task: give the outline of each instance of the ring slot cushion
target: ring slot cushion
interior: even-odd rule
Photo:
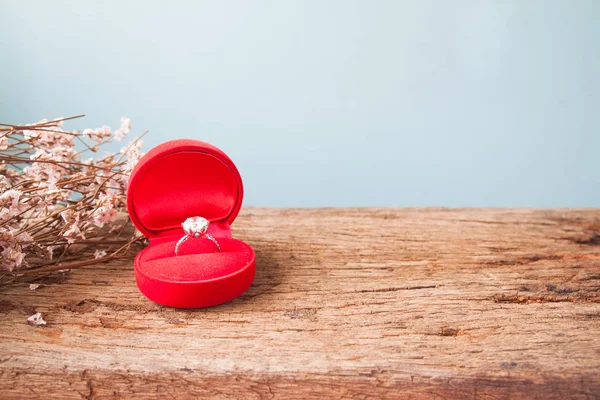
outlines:
[[[230,226],[237,216],[241,207],[243,196],[243,187],[240,174],[231,159],[219,149],[207,143],[197,140],[183,139],[164,143],[154,148],[143,157],[134,169],[129,179],[127,194],[127,205],[130,217],[136,228],[149,239],[150,245],[136,255],[134,262],[136,282],[141,292],[151,300],[162,305],[180,308],[198,308],[216,305],[232,300],[246,291],[253,282],[255,271],[255,252],[249,245],[232,237]],[[213,242],[205,238],[188,240],[182,245],[178,257],[174,252],[176,243],[185,234],[181,225],[186,218],[200,216],[210,221],[208,232],[220,243],[221,251],[217,253]]]

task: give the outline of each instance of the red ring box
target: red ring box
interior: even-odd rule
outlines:
[[[127,193],[127,204],[130,217],[135,226],[149,239],[150,245],[136,255],[134,266],[137,285],[141,292],[152,301],[167,306],[181,308],[196,308],[212,306],[232,300],[246,291],[252,283],[255,275],[255,252],[249,245],[232,237],[230,226],[238,214],[242,204],[243,188],[241,177],[233,162],[225,153],[210,144],[195,140],[185,139],[166,142],[152,149],[140,160],[129,178]],[[205,238],[187,240],[182,246],[178,256],[174,252],[176,243],[185,234],[181,225],[187,217],[200,216],[210,221],[208,232],[220,243],[221,251],[217,252],[214,243]]]

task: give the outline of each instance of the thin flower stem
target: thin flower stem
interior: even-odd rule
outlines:
[[[66,121],[80,118],[85,117],[85,114],[81,114],[75,116],[63,118],[56,119],[51,121],[36,123],[38,124],[22,125],[17,125],[0,123],[0,126],[5,126],[17,129],[22,129],[26,127],[30,127],[51,125],[57,125],[57,123]],[[27,129],[30,130],[32,129]]]
[[[126,153],[130,150],[132,146],[144,137],[149,131],[145,131],[131,142],[127,147],[121,154],[121,155],[117,160],[117,164],[119,164],[123,158]]]
[[[140,240],[142,238],[138,238],[134,237],[125,244],[111,254],[111,256],[115,256],[116,255],[124,249],[134,243]]]
[[[84,261],[70,263],[58,264],[52,266],[21,270],[13,273],[15,275],[23,275],[38,274],[53,271],[70,270],[80,268],[85,266],[94,265],[99,263],[103,263],[116,260],[131,259],[131,256],[123,255],[125,256],[114,256],[110,255],[96,259],[92,259]]]
[[[4,157],[0,156],[0,161],[15,163],[29,164],[38,163],[46,163],[59,165],[62,164],[66,164],[69,166],[82,166],[88,168],[94,168],[103,170],[107,170],[105,167],[90,165],[84,163],[80,163],[72,161],[45,160],[40,160],[38,159],[32,160],[28,158],[16,158]],[[113,171],[117,174],[124,174],[118,170]],[[117,166],[121,166],[118,163]]]

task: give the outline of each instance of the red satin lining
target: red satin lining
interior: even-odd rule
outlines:
[[[128,190],[128,195],[132,197],[132,202],[135,206],[134,212],[140,224],[149,231],[162,232],[174,229],[181,229],[180,224],[187,218],[191,216],[201,216],[211,221],[218,221],[225,220],[231,213],[238,201],[238,184],[235,176],[225,163],[212,155],[198,151],[190,151],[186,150],[168,154],[151,161],[142,169],[138,171]]]

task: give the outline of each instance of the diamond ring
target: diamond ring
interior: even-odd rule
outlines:
[[[216,239],[211,235],[207,233],[210,222],[206,219],[202,217],[192,217],[187,219],[182,223],[182,227],[185,233],[185,234],[177,243],[175,247],[175,253],[177,256],[181,245],[189,239],[191,238],[194,239],[205,238],[210,240],[216,245],[217,251],[220,251],[220,246]]]

